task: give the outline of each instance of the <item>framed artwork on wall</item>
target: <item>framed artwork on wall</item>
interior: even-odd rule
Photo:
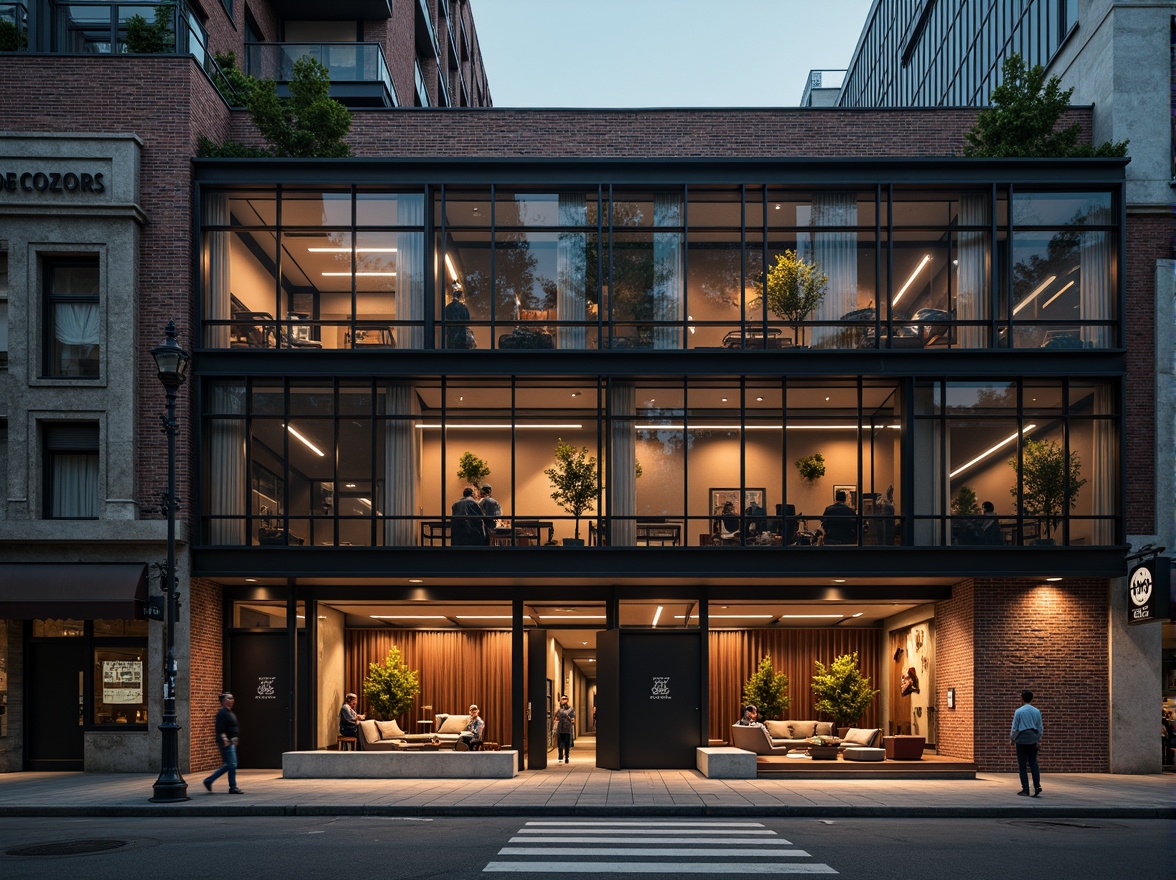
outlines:
[[[712,516],[718,516],[722,514],[724,506],[728,501],[732,503],[736,514],[741,514],[754,503],[758,508],[765,508],[765,488],[712,488],[709,490],[710,496],[710,508]]]
[[[856,485],[840,484],[835,484],[833,488],[833,500],[836,501],[838,493],[844,491],[846,495],[846,499],[845,503],[856,511],[858,508],[858,494]]]

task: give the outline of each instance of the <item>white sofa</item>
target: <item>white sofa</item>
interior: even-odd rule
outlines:
[[[387,721],[379,721],[368,719],[359,722],[359,746],[361,750],[372,751],[389,751],[399,749],[408,744],[417,744],[437,741],[441,747],[456,745],[470,718],[469,714],[459,715],[437,714],[434,721],[435,730],[431,732],[410,734],[403,731],[395,720]]]

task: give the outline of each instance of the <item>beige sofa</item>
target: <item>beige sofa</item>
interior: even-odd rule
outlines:
[[[443,745],[455,745],[470,718],[469,714],[459,715],[437,714],[434,719],[434,732],[409,734],[401,729],[395,720],[389,721],[364,720],[359,722],[359,745],[361,750],[374,751],[386,751],[401,748],[406,744],[416,744],[436,741]]]
[[[803,749],[808,747],[807,737],[815,736],[834,736],[834,726],[832,722],[824,722],[801,720],[767,720],[763,722],[773,746],[778,747]]]
[[[833,736],[831,722],[800,721],[777,721],[769,720],[758,726],[731,725],[731,746],[754,752],[758,755],[785,755],[791,750],[805,750],[811,745],[806,738],[812,736]],[[867,729],[851,728],[846,730],[839,747],[876,747],[881,741],[881,729]]]

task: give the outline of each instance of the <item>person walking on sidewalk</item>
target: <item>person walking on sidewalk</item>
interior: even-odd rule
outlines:
[[[1031,690],[1026,689],[1021,692],[1022,705],[1014,712],[1010,734],[1010,740],[1016,750],[1021,789],[1018,794],[1022,796],[1030,796],[1027,768],[1031,772],[1034,791],[1031,797],[1039,797],[1042,792],[1038,759],[1038,746],[1043,733],[1043,724],[1041,712],[1032,705],[1033,695]]]
[[[236,749],[239,737],[239,726],[237,718],[233,712],[234,698],[232,694],[227,692],[220,695],[220,707],[215,718],[215,732],[216,742],[222,757],[222,766],[202,782],[207,791],[211,792],[213,782],[223,774],[228,773],[229,794],[244,794],[236,783],[237,758]]]
[[[557,737],[557,764],[561,759],[565,764],[570,763],[570,752],[574,735],[575,709],[569,705],[569,699],[567,695],[559,695],[559,705],[555,713],[555,721]]]

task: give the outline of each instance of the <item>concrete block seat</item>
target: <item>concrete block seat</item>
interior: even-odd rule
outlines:
[[[842,756],[845,761],[874,762],[880,762],[884,760],[886,756],[885,750],[881,748],[875,748],[856,746],[850,746],[843,749]]]
[[[734,747],[718,746],[696,747],[696,767],[707,779],[755,779],[757,774],[757,755],[749,751]]]
[[[284,752],[282,758],[282,774],[284,778],[315,779],[500,779],[513,778],[517,775],[518,752],[513,750],[489,751],[459,751],[443,747],[439,750],[410,748],[374,751],[340,752],[329,750]]]

